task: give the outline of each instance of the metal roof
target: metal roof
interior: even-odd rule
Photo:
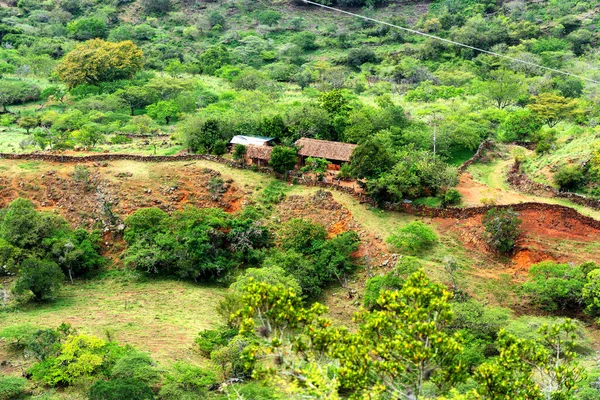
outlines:
[[[274,138],[258,136],[237,135],[232,138],[230,142],[232,144],[252,145],[259,146],[265,145],[269,142],[273,140]]]

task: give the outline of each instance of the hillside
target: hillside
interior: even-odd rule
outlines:
[[[600,1],[321,0],[316,2],[366,17],[355,17],[295,0],[9,0],[0,2],[0,399],[360,399],[594,399],[600,397],[596,353],[600,348],[600,221],[597,83],[600,77],[597,53]],[[413,34],[387,24],[414,29],[426,35]]]

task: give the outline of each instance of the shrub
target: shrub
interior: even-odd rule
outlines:
[[[570,309],[577,309],[583,304],[582,291],[586,282],[586,277],[579,266],[573,266],[569,264],[559,264],[551,261],[547,261],[532,266],[529,271],[529,280],[523,284],[523,288],[526,293],[530,295],[533,303],[548,311],[552,311]]]
[[[582,298],[586,306],[586,313],[592,316],[598,316],[600,313],[600,269],[594,269],[587,274],[587,280],[582,290]]]
[[[161,15],[166,13],[170,11],[172,6],[171,0],[142,0],[142,4],[145,14],[156,14]]]
[[[107,376],[116,360],[127,353],[128,349],[113,343],[108,343],[99,338],[80,334],[69,336],[61,346],[59,351],[56,355],[36,364],[28,371],[34,380],[40,381],[51,386],[66,386],[71,385],[81,380],[101,376]]]
[[[501,135],[502,141],[507,142],[529,140],[537,135],[542,126],[542,122],[529,109],[524,109],[510,112],[500,126]]]
[[[215,364],[221,368],[223,375],[226,379],[235,378],[247,378],[251,376],[254,366],[253,364],[248,362],[243,356],[246,348],[251,345],[249,338],[242,336],[236,336],[227,345],[217,349],[211,353],[211,359]]]
[[[327,236],[327,232],[324,226],[313,222],[307,219],[301,219],[293,219],[283,224],[279,237],[283,249],[288,250],[292,250],[304,254],[310,254],[315,252]]]
[[[444,194],[442,199],[442,203],[444,207],[448,206],[449,205],[459,205],[462,201],[462,195],[458,190],[454,189],[448,189]]]
[[[219,156],[220,156],[224,155],[227,151],[227,145],[226,141],[222,140],[218,140],[214,145],[212,150],[212,154]]]
[[[400,290],[406,278],[421,268],[421,263],[417,258],[409,256],[403,256],[398,262],[393,270],[382,276],[377,276],[367,280],[364,296],[364,306],[371,309],[375,307],[378,299],[382,290]]]
[[[502,253],[512,253],[520,233],[521,220],[518,218],[518,214],[511,209],[503,209],[493,208],[484,215],[483,222],[487,243],[494,249]]]
[[[237,144],[234,148],[232,156],[234,160],[242,162],[245,158],[245,157],[247,150],[246,146],[245,146],[241,144]]]
[[[156,368],[156,365],[149,355],[141,352],[136,351],[129,354],[127,354],[117,360],[111,371],[111,376],[116,379],[121,380],[133,380],[148,383],[153,383],[160,379],[160,374]]]
[[[89,400],[150,400],[154,399],[154,394],[151,388],[147,383],[140,380],[132,379],[115,379],[108,381],[98,381],[93,385],[91,387],[88,393]]]
[[[11,400],[20,398],[24,393],[27,382],[25,378],[6,376],[2,376],[0,379],[0,400]]]
[[[33,293],[35,301],[41,301],[49,299],[53,297],[59,289],[62,282],[64,281],[65,277],[61,269],[56,263],[49,261],[29,258],[21,264],[18,278],[14,288],[16,293],[21,294],[31,291]]]
[[[429,249],[437,243],[438,237],[432,229],[420,221],[415,221],[399,229],[397,233],[388,237],[387,242],[393,247],[401,251],[412,254]]]
[[[564,166],[554,174],[553,179],[555,184],[559,186],[560,190],[575,190],[583,184],[585,180],[583,169],[578,165],[568,165]]]
[[[158,396],[160,400],[186,400],[207,398],[207,388],[217,382],[216,376],[212,371],[195,366],[183,363],[176,363],[171,371],[165,374],[163,385]]]
[[[216,330],[207,330],[201,331],[195,341],[199,348],[199,349],[203,356],[210,357],[210,354],[215,350],[228,344],[230,340],[238,334],[237,329],[225,328],[226,327]]]

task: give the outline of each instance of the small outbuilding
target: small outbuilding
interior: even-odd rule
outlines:
[[[270,146],[274,145],[275,138],[257,136],[237,135],[232,138],[229,145],[235,145],[240,144],[246,146]]]
[[[250,145],[246,147],[246,152],[245,156],[246,158],[246,162],[255,165],[263,167],[268,165],[272,153],[273,147],[269,146],[262,146]]]
[[[299,161],[299,165],[304,165],[306,158],[310,157],[317,158],[322,158],[327,160],[335,166],[339,166],[350,161],[350,158],[357,145],[353,144],[305,138],[300,138],[295,144],[298,149]]]

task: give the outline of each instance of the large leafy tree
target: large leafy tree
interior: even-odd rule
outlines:
[[[33,293],[35,300],[40,301],[46,300],[51,298],[56,294],[65,278],[60,268],[56,263],[48,261],[30,258],[21,263],[19,276],[15,284],[14,292],[22,294],[29,292]]]
[[[273,148],[271,155],[271,159],[269,160],[269,164],[275,172],[282,174],[286,174],[290,171],[293,170],[297,163],[297,151],[295,148],[283,146],[277,146]]]
[[[355,149],[350,158],[350,168],[352,176],[359,178],[377,178],[382,174],[389,171],[393,167],[394,161],[392,156],[389,152],[385,145],[376,139],[369,139],[362,143]]]
[[[554,399],[571,399],[579,383],[585,379],[586,375],[583,368],[576,362],[574,353],[576,324],[569,319],[563,322],[550,325],[543,325],[538,331],[541,337],[535,340],[520,339],[502,330],[499,335],[498,344],[500,354],[497,358],[480,366],[474,373],[474,379],[479,385],[472,395],[476,398],[503,399],[539,399],[543,398]]]
[[[116,43],[107,42],[100,39],[93,39],[78,46],[72,51],[68,53],[56,69],[58,76],[70,89],[82,84],[93,84],[131,78],[144,67],[144,59],[142,51],[131,41],[127,41]]]
[[[419,397],[423,395],[424,384],[429,381],[435,384],[442,393],[448,390],[455,384],[465,379],[465,370],[458,357],[462,350],[461,340],[459,336],[448,333],[445,329],[451,320],[452,316],[449,300],[452,296],[444,287],[429,280],[422,270],[408,277],[401,290],[394,292],[382,292],[373,311],[359,313],[355,319],[359,325],[357,333],[345,332],[334,346],[333,354],[340,362],[339,372],[342,386],[360,393],[395,393],[401,397]]]
[[[501,109],[505,108],[516,103],[518,99],[524,92],[525,85],[523,83],[525,76],[506,70],[498,70],[490,73],[490,79],[484,85],[483,95],[487,98],[497,107]]]
[[[529,109],[550,127],[554,127],[563,120],[567,120],[574,117],[577,113],[578,104],[577,100],[572,99],[568,99],[562,96],[551,93],[543,93],[536,97],[533,103],[528,105]]]
[[[154,97],[154,93],[146,87],[136,86],[128,86],[114,93],[120,98],[127,104],[130,109],[130,115],[133,116],[136,109],[142,108],[149,105],[153,103]]]

